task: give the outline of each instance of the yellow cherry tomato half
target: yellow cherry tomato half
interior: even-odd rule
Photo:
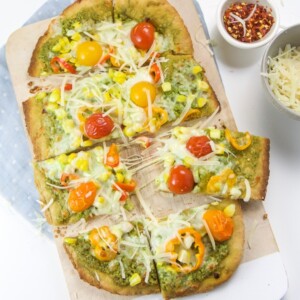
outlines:
[[[156,90],[155,86],[151,83],[146,81],[142,81],[135,84],[131,87],[130,94],[130,100],[138,106],[144,108],[148,106],[148,97],[152,103],[154,102],[156,95]]]
[[[102,47],[95,41],[86,41],[78,45],[76,55],[78,64],[84,66],[92,66],[96,65],[102,56]]]

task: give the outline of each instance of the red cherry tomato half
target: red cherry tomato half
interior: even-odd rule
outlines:
[[[168,185],[169,190],[175,194],[183,194],[191,192],[193,189],[195,184],[192,172],[190,169],[182,165],[180,165],[172,168],[170,172],[169,178],[167,183]]]
[[[153,43],[155,35],[155,29],[153,25],[151,23],[147,22],[139,22],[131,31],[131,39],[135,47],[142,50],[149,50],[151,46]]]
[[[208,154],[212,152],[212,149],[210,143],[210,139],[206,136],[192,136],[188,141],[186,145],[187,150],[189,150],[195,157],[199,158]]]
[[[114,123],[112,119],[108,116],[105,115],[101,113],[94,113],[85,121],[85,125],[84,126],[86,135],[91,139],[99,139],[108,135],[111,133],[114,127]]]

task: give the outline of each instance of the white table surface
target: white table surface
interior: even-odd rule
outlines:
[[[218,0],[198,0],[204,13],[210,34],[215,43],[216,56],[227,95],[238,127],[242,131],[247,131],[271,138],[271,154],[270,177],[265,207],[275,235],[286,270],[289,282],[289,287],[284,300],[295,300],[300,298],[299,272],[300,264],[300,239],[299,235],[300,223],[300,122],[292,120],[276,110],[265,98],[261,85],[260,74],[260,61],[264,49],[248,51],[235,50],[224,42],[217,32],[215,15]],[[27,299],[34,300],[61,300],[68,299],[68,294],[59,260],[54,243],[38,233],[36,229],[14,212],[0,195],[0,299],[7,300]],[[8,0],[0,11],[0,46],[4,44],[11,33],[16,30],[43,4],[45,0]],[[281,24],[286,27],[294,24],[300,21],[300,0],[273,0],[278,4],[281,14]]]

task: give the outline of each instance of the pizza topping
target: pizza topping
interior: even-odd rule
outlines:
[[[147,22],[141,22],[132,28],[130,36],[132,41],[135,47],[141,50],[146,50],[146,51],[150,48],[154,41],[155,35],[155,29],[153,25],[151,23]]]
[[[153,106],[152,109],[152,117],[148,119],[148,120],[145,125],[147,130],[151,132],[155,132],[159,130],[161,126],[167,122],[168,122],[168,114],[166,110],[162,108]],[[148,114],[148,109],[149,108],[145,109],[146,114]]]
[[[190,138],[186,144],[186,148],[196,157],[199,158],[208,154],[212,152],[211,143],[210,145],[210,140],[207,136],[203,135],[204,136],[194,136]]]
[[[219,194],[219,193],[223,194],[227,194],[227,191],[234,187],[237,181],[237,178],[233,170],[229,169],[225,169],[221,174],[212,176],[209,180],[207,184],[206,191],[209,194]]]
[[[64,86],[64,90],[67,91],[73,90],[72,89],[72,84],[70,83],[66,83]]]
[[[62,186],[68,186],[72,180],[80,179],[78,178],[80,177],[76,174],[74,174],[62,173],[60,180]]]
[[[114,123],[112,119],[108,116],[101,113],[93,113],[85,122],[85,123],[84,127],[86,135],[91,139],[99,139],[108,135],[113,131],[114,127]]]
[[[210,209],[205,212],[203,216],[203,220],[205,220],[213,236],[216,241],[221,242],[228,240],[232,236],[233,230],[234,225],[233,224],[232,218],[226,216],[223,211],[215,209]]]
[[[110,147],[108,152],[106,156],[106,165],[112,167],[117,167],[119,165],[120,159],[118,151],[117,145],[113,143]]]
[[[96,195],[97,189],[98,189],[94,182],[89,181],[91,182],[82,183],[76,188],[70,191],[69,197],[68,200],[68,204],[70,208],[73,212],[81,212],[87,209],[93,205]]]
[[[195,184],[193,175],[192,171],[188,168],[182,165],[179,165],[172,168],[171,168],[167,184],[170,191],[175,194],[185,194],[191,192],[193,189]]]
[[[157,63],[153,63],[150,68],[149,72],[151,76],[152,76],[155,83],[159,82],[159,81],[161,78],[161,71]]]
[[[116,185],[121,189],[124,191],[129,192],[133,192],[135,190],[136,186],[137,185],[135,180],[132,179],[131,181],[127,183],[121,182],[116,182]]]
[[[92,252],[96,258],[100,260],[101,261],[110,261],[116,257],[117,256],[118,248],[118,242],[117,238],[110,230],[108,226],[101,226],[103,227],[93,229],[89,234],[89,239],[91,244],[93,248]]]
[[[148,99],[150,99],[151,103],[153,103],[156,97],[156,89],[154,85],[149,82],[145,81],[142,81],[135,84],[131,87],[130,94],[130,100],[138,106],[144,108],[148,106]]]
[[[170,240],[166,243],[165,249],[166,253],[169,253],[173,268],[177,271],[187,273],[197,270],[201,265],[203,260],[205,249],[203,242],[202,244],[201,236],[198,232],[191,227],[187,227],[178,230],[176,237]],[[186,243],[181,242],[186,239],[190,239],[189,247],[186,247]]]
[[[67,62],[63,59],[59,57],[56,56],[51,59],[50,64],[51,67],[53,72],[56,73],[60,73],[62,69],[65,72],[70,72],[68,73],[76,74],[76,70],[71,64]]]
[[[227,128],[225,130],[225,135],[226,139],[230,142],[233,147],[238,150],[244,150],[248,148],[251,144],[252,142],[252,138],[249,132],[243,133],[245,134],[237,133],[235,134],[232,132]]]
[[[139,274],[138,273],[134,273],[130,278],[129,280],[130,286],[135,286],[140,283],[141,283],[141,278]]]
[[[102,56],[102,48],[98,42],[94,41],[86,41],[78,45],[76,53],[77,62],[79,65],[86,66],[93,66],[97,64]]]

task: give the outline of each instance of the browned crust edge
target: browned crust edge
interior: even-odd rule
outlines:
[[[261,148],[257,150],[260,151],[260,159],[258,164],[256,170],[252,170],[255,172],[256,176],[255,182],[254,186],[251,186],[251,200],[264,200],[266,196],[267,188],[269,177],[270,172],[269,168],[270,152],[270,139],[266,138],[259,137],[261,142]]]
[[[109,292],[114,294],[125,295],[145,295],[155,293],[159,293],[160,291],[159,285],[150,286],[142,283],[134,287],[129,286],[125,287],[122,287],[115,284],[110,276],[102,272],[90,269],[87,268],[80,264],[75,251],[74,251],[70,245],[64,244],[64,247],[74,267],[78,272],[80,278],[91,285],[96,287],[100,289],[103,289]],[[99,280],[96,277],[96,273],[98,274]]]
[[[37,160],[47,159],[50,155],[50,150],[48,146],[50,142],[48,136],[45,132],[45,129],[43,123],[44,116],[43,115],[43,109],[44,109],[42,101],[38,101],[34,98],[31,98],[26,101],[22,103],[25,120],[26,128],[32,143],[33,147],[34,157]]]
[[[166,0],[114,0],[114,16],[115,20],[120,19],[124,20],[128,18],[139,22],[148,19],[154,25],[157,30],[167,37],[171,37],[174,42],[174,47],[172,50],[177,54],[193,54],[193,44],[189,33],[181,17],[175,8]]]
[[[102,15],[107,16],[109,11],[110,11],[111,20],[112,18],[113,5],[112,0],[78,0],[69,6],[61,13],[60,18],[71,18],[75,16],[80,10],[85,9],[89,9],[96,10],[96,11],[100,17]],[[39,77],[44,67],[44,63],[42,61],[39,57],[39,54],[43,46],[53,35],[53,28],[54,24],[59,20],[55,19],[50,22],[47,30],[44,35],[40,37],[37,43],[33,52],[28,70],[28,74],[33,77]]]
[[[244,247],[244,227],[242,210],[240,205],[237,201],[233,200],[223,200],[218,207],[225,208],[228,204],[234,203],[236,208],[235,214],[233,217],[234,227],[234,231],[232,236],[228,243],[230,252],[228,256],[224,259],[220,265],[221,268],[220,277],[216,279],[213,275],[200,282],[195,282],[194,284],[187,287],[183,285],[181,288],[172,291],[172,294],[166,294],[166,291],[161,290],[165,299],[169,299],[177,297],[181,297],[194,294],[207,292],[227,281],[232,276],[239,265],[243,256]]]

